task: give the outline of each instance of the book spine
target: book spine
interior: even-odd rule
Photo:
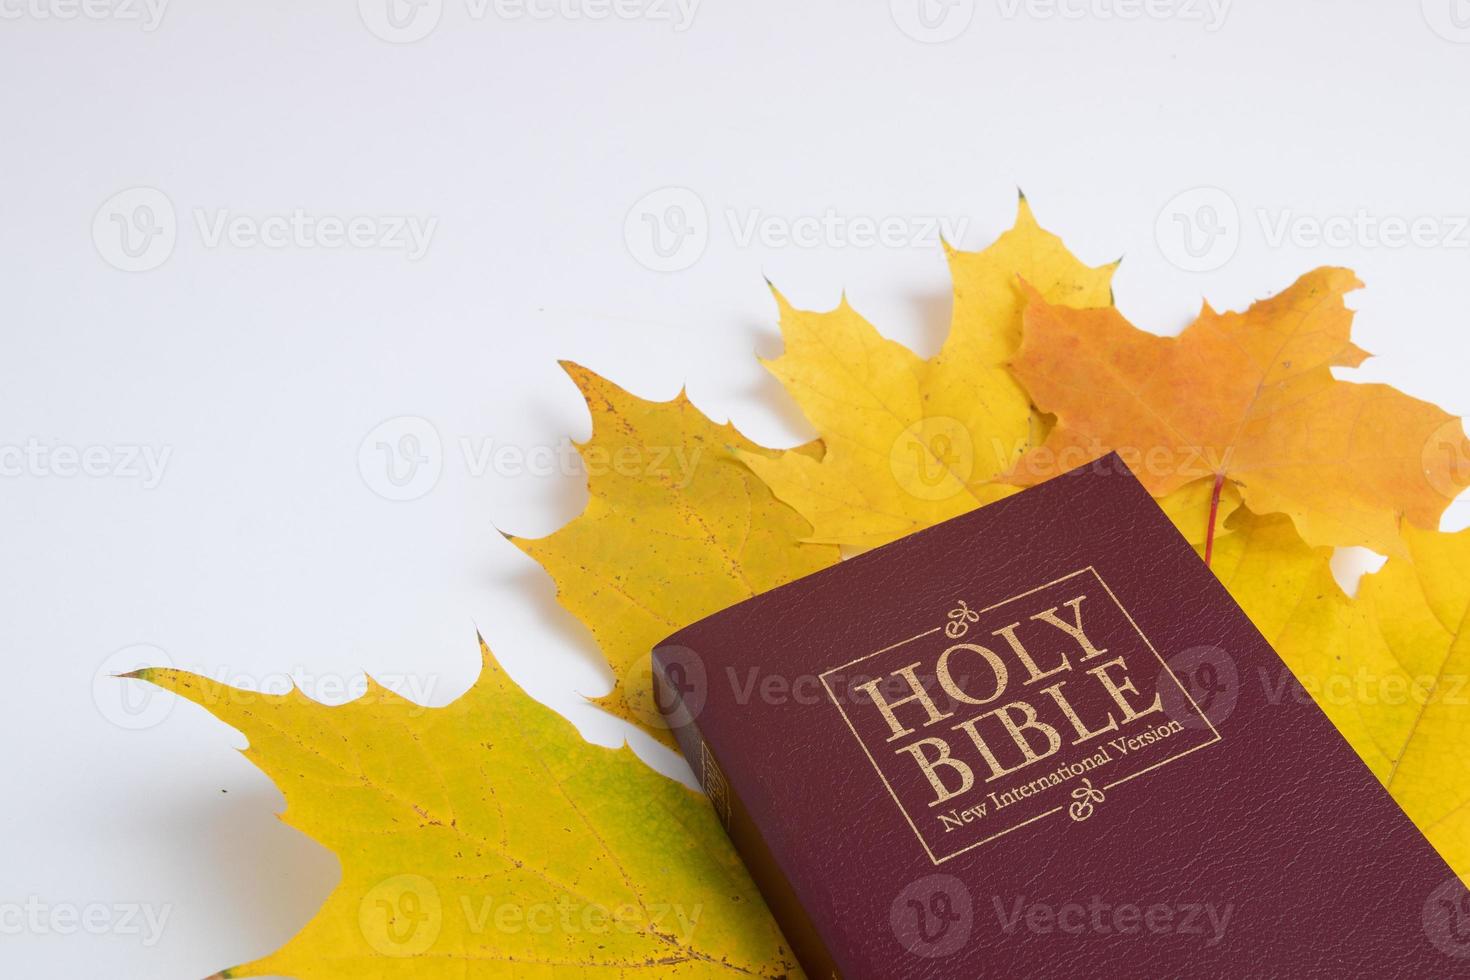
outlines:
[[[806,974],[816,980],[841,980],[841,974],[785,873],[773,856],[759,828],[728,779],[720,762],[720,746],[710,746],[683,698],[683,685],[672,683],[665,672],[666,664],[655,650],[652,673],[656,703],[730,839]]]

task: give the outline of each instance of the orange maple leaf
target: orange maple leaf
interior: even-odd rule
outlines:
[[[1011,367],[1041,410],[1057,415],[1057,424],[1042,445],[1024,456],[1007,479],[1030,484],[1114,450],[1120,453],[1152,493],[1158,497],[1212,474],[1217,497],[1227,481],[1237,486],[1244,501],[1256,513],[1288,513],[1305,540],[1314,545],[1363,545],[1385,554],[1406,555],[1399,528],[1403,518],[1422,528],[1436,529],[1444,509],[1470,481],[1470,447],[1458,418],[1385,385],[1346,382],[1334,378],[1330,369],[1356,367],[1369,355],[1350,340],[1353,313],[1344,305],[1345,294],[1362,286],[1350,271],[1328,268],[1308,273],[1280,295],[1257,303],[1244,313],[1217,313],[1206,304],[1198,320],[1175,339],[1136,329],[1115,308],[1077,309],[1049,304],[1034,292],[1024,319],[1023,342]]]

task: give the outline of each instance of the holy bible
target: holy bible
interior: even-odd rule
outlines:
[[[673,635],[653,653],[655,695],[678,741],[808,976],[892,980],[1057,977],[1470,977],[1470,895],[1310,698],[1294,696],[1288,668],[1116,455],[721,611]]]

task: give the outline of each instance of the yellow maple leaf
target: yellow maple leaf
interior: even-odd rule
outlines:
[[[1023,196],[1014,227],[981,253],[947,250],[954,286],[953,318],[949,336],[940,352],[929,361],[882,335],[843,299],[837,309],[823,313],[798,311],[777,294],[785,353],[766,363],[820,434],[826,450],[819,460],[795,451],[781,454],[741,453],[742,460],[814,526],[809,540],[860,550],[877,546],[1010,494],[1013,489],[994,482],[1032,442],[1036,427],[1030,400],[1005,367],[1018,342],[1026,299],[1022,279],[1054,302],[1086,306],[1110,304],[1113,265],[1092,269],[1075,258],[1057,237],[1041,228]]]
[[[952,326],[940,352],[933,360],[933,370],[948,384],[960,389],[969,384],[969,373],[978,365],[1005,367],[1022,340],[1022,318],[1030,297],[1022,282],[1053,303],[1081,309],[1113,305],[1112,278],[1119,265],[1117,261],[1098,267],[1085,266],[1065,245],[1061,238],[1039,226],[1027,199],[1021,195],[1015,225],[980,252],[965,252],[945,245],[953,284]]]
[[[1255,513],[1286,512],[1310,544],[1363,545],[1385,554],[1406,554],[1398,529],[1402,519],[1432,529],[1452,499],[1470,483],[1470,446],[1457,420],[1437,408],[1382,384],[1358,384],[1334,379],[1331,368],[1356,366],[1368,355],[1350,341],[1351,315],[1343,296],[1361,285],[1349,270],[1323,269],[1307,274],[1286,291],[1241,313],[1218,314],[1206,305],[1198,320],[1175,339],[1135,329],[1114,309],[1074,310],[1036,296],[1025,314],[1024,339],[1012,368],[1040,408],[1058,416],[1045,444],[1023,457],[1012,478],[1033,483],[1113,449],[1123,452],[1151,493],[1160,497],[1204,476],[1234,484]]]
[[[1356,600],[1347,597],[1330,572],[1331,549],[1308,546],[1285,515],[1259,517],[1240,511],[1235,534],[1220,543],[1213,568],[1307,690],[1419,828],[1458,873],[1470,880],[1470,759],[1463,750],[1470,737],[1470,570],[1470,531],[1453,534],[1405,529],[1410,558],[1391,558],[1380,571],[1363,577]],[[1266,683],[1268,697],[1293,697],[1284,677],[1241,677],[1241,683]]]
[[[283,820],[333,850],[342,864],[342,880],[313,920],[279,952],[216,975],[231,978],[280,974],[307,980],[409,980],[585,977],[800,977],[799,968],[704,797],[646,767],[626,746],[613,751],[584,742],[569,722],[527,697],[502,671],[482,641],[483,673],[474,687],[449,707],[424,709],[374,684],[358,701],[329,708],[295,691],[283,697],[243,691],[179,670],[147,670],[134,674],[201,705],[249,738],[247,757],[275,782],[288,800]]]
[[[745,438],[731,424],[717,425],[698,411],[682,392],[671,402],[657,403],[637,398],[582,366],[563,364],[585,397],[594,422],[591,440],[578,446],[588,473],[589,501],[582,515],[544,539],[510,539],[545,568],[557,584],[559,601],[591,630],[615,674],[615,688],[597,703],[673,745],[651,692],[650,652],[661,639],[704,616],[838,561],[838,549],[804,542],[811,527],[733,457],[732,449],[753,457],[767,452]]]
[[[927,363],[901,344],[883,337],[844,300],[835,311],[818,313],[795,310],[777,293],[785,354],[765,364],[796,399],[821,436],[825,451],[819,460],[797,452],[776,455],[746,451],[739,458],[813,525],[810,540],[858,549],[876,546],[1008,495],[1015,489],[992,482],[1030,437],[1031,404],[1003,368],[976,367],[964,399],[950,403],[926,386]]]

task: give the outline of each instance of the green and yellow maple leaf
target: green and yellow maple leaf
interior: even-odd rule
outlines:
[[[450,706],[425,709],[375,684],[357,701],[329,708],[296,691],[281,697],[238,690],[189,673],[154,669],[133,674],[195,702],[248,737],[247,756],[286,794],[285,822],[330,848],[342,862],[342,880],[313,920],[279,952],[218,974],[221,979],[281,974],[305,980],[411,980],[594,977],[800,977],[799,968],[704,797],[646,767],[626,746],[614,751],[585,743],[570,723],[522,693],[481,643],[484,671],[473,688]]]
[[[770,490],[732,455],[734,451],[757,457],[770,452],[745,439],[731,424],[716,424],[700,413],[682,392],[671,402],[657,403],[638,398],[579,365],[564,364],[588,403],[594,427],[590,440],[578,447],[588,471],[589,502],[583,514],[544,539],[510,539],[544,568],[557,583],[559,601],[590,629],[614,672],[615,688],[597,703],[673,745],[651,692],[650,652],[657,643],[684,626],[732,604],[837,562],[840,553],[834,547],[805,543],[811,528],[798,514],[774,498]]]

